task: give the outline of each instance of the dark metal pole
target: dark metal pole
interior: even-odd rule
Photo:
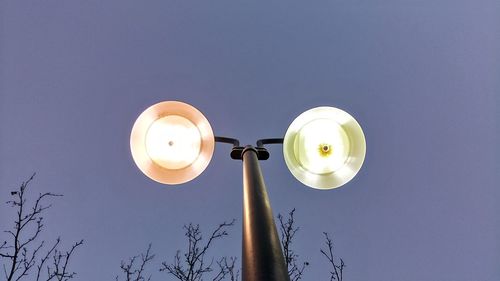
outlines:
[[[257,149],[251,146],[246,146],[242,153],[243,167],[243,242],[242,265],[242,281],[290,281],[288,274],[273,216],[263,177],[260,168]]]

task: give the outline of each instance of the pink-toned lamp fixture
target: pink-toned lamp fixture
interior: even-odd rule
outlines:
[[[132,156],[139,169],[151,179],[164,184],[179,184],[187,182],[195,178],[203,172],[208,165],[213,155],[215,139],[212,129],[208,121],[202,113],[194,107],[186,103],[175,101],[166,101],[155,104],[147,109],[139,116],[134,125],[131,133],[130,144]]]

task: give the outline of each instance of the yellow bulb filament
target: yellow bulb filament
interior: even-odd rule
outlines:
[[[333,153],[333,149],[331,145],[329,144],[319,144],[318,149],[318,153],[319,151],[320,156],[324,157],[328,157],[329,156]]]

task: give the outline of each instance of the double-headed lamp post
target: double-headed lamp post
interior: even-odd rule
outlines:
[[[132,156],[139,169],[148,177],[160,183],[171,185],[185,183],[195,178],[203,172],[211,160],[216,142],[234,144],[230,154],[232,159],[243,160],[243,202],[242,281],[290,281],[288,274],[264,181],[258,160],[268,160],[269,154],[264,147],[265,144],[282,143],[285,162],[292,174],[305,185],[318,189],[331,189],[339,187],[351,180],[361,168],[365,157],[366,146],[364,134],[358,122],[350,115],[344,111],[333,107],[317,107],[304,112],[292,122],[283,138],[257,140],[257,146],[248,145],[242,148],[237,139],[214,136],[211,126],[203,114],[191,105],[176,101],[165,101],[153,105],[140,114],[133,127],[130,140]]]

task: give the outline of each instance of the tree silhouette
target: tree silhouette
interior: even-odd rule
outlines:
[[[227,276],[234,280],[238,279],[238,273],[234,273],[234,269],[236,258],[220,257],[216,262],[216,270],[214,267],[214,258],[207,261],[206,254],[214,242],[228,235],[227,228],[234,225],[234,219],[230,222],[224,222],[218,225],[212,233],[206,242],[203,242],[202,233],[199,225],[190,224],[184,227],[186,236],[188,240],[188,247],[186,252],[182,253],[178,250],[172,263],[163,262],[159,270],[169,274],[182,281],[201,281],[206,274],[212,273],[211,280],[216,281],[224,280]]]
[[[150,261],[154,259],[155,255],[151,254],[151,244],[149,244],[147,250],[143,253],[129,258],[127,262],[122,261],[120,267],[124,276],[122,280],[118,275],[115,279],[117,281],[123,280],[128,281],[151,281],[151,275],[150,273],[146,279],[145,274],[146,267]]]
[[[209,250],[214,244],[215,241],[228,236],[227,228],[234,226],[234,219],[230,222],[224,222],[218,225],[207,240],[203,240],[202,232],[200,226],[191,223],[184,226],[185,233],[184,234],[187,239],[187,248],[185,252],[177,251],[171,263],[166,262],[162,262],[159,271],[165,272],[181,281],[199,281],[206,280],[219,281],[223,280],[238,281],[240,272],[236,265],[237,257],[220,257],[216,259],[213,257],[208,258],[207,254]],[[299,257],[292,245],[294,241],[296,233],[301,229],[296,226],[295,217],[295,209],[292,209],[285,218],[278,213],[279,228],[281,236],[281,243],[288,271],[291,281],[297,281],[302,279],[306,268],[310,265],[308,261],[300,262]],[[116,281],[151,281],[151,274],[146,279],[144,272],[155,256],[150,253],[151,247],[151,243],[145,252],[128,259],[128,262],[121,261],[121,269],[123,274],[122,278],[116,277]],[[321,254],[326,258],[331,267],[329,281],[342,281],[345,264],[341,258],[338,263],[334,253],[334,249],[333,242],[328,233],[324,232],[326,249],[320,249]]]
[[[333,242],[328,233],[324,232],[325,239],[326,249],[321,249],[320,251],[326,258],[329,262],[330,267],[331,265],[330,276],[330,281],[342,281],[343,279],[343,271],[345,267],[345,264],[342,258],[339,258],[340,262],[341,263],[339,263],[335,261],[334,250]]]
[[[187,249],[184,253],[178,250],[174,256],[172,264],[163,260],[159,269],[160,272],[164,272],[178,280],[183,281],[199,281],[209,279],[213,281],[229,280],[234,281],[239,280],[239,270],[236,269],[236,257],[219,257],[215,262],[213,257],[207,259],[207,254],[212,245],[218,240],[228,235],[227,229],[235,224],[233,219],[232,221],[219,224],[213,231],[208,239],[204,241],[200,226],[191,223],[184,226],[185,233],[184,234],[187,239]],[[129,258],[127,262],[122,261],[120,266],[122,275],[115,277],[116,281],[151,281],[151,274],[146,278],[145,273],[155,255],[151,253],[151,243],[144,253]]]
[[[83,240],[74,243],[69,250],[65,251],[59,250],[61,239],[58,237],[53,243],[48,246],[45,240],[40,241],[39,237],[44,229],[43,219],[45,211],[53,205],[45,203],[61,195],[48,192],[39,194],[32,203],[28,198],[28,187],[35,177],[34,173],[29,179],[21,184],[17,190],[11,192],[12,199],[5,203],[16,210],[16,214],[12,228],[4,231],[8,239],[4,241],[0,244],[0,259],[2,263],[3,273],[7,281],[32,280],[40,281],[43,280],[47,281],[52,280],[65,281],[73,278],[77,274],[69,269],[69,262],[76,249],[83,244]]]

